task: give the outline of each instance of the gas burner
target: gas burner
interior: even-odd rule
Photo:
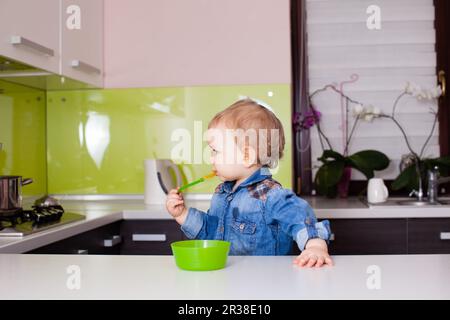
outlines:
[[[34,225],[45,223],[52,222],[60,220],[65,210],[59,205],[54,206],[40,207],[33,206],[33,210],[25,211],[23,213],[25,219],[30,219],[27,221],[33,221]]]
[[[33,206],[31,210],[15,209],[8,212],[2,211],[0,213],[0,230],[1,230],[7,227],[14,227],[17,225],[27,222],[31,222],[31,226],[35,226],[47,223],[55,222],[60,220],[65,210],[59,204],[54,206],[49,206],[45,207]]]
[[[26,210],[20,209],[4,214],[4,211],[0,211],[0,237],[22,237],[30,234],[77,221],[85,219],[85,215],[77,213],[67,212],[59,205],[51,205],[49,206],[33,206],[31,210]]]

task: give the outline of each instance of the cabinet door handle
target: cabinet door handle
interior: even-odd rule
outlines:
[[[450,240],[450,232],[441,232],[440,235],[440,240]]]
[[[167,240],[166,234],[132,234],[132,240],[135,241],[153,241],[157,242],[158,241],[163,242]]]
[[[119,235],[115,235],[111,238],[113,239],[105,239],[103,242],[103,246],[106,247],[113,247],[121,243],[122,241],[122,237]]]
[[[86,249],[78,249],[76,253],[79,254],[88,254],[88,250]]]
[[[22,45],[29,48],[33,49],[43,54],[50,56],[54,56],[54,50],[50,48],[46,47],[28,39],[24,38],[25,37],[14,35],[16,36],[11,36],[10,43],[14,45]]]
[[[89,72],[92,73],[96,73],[100,74],[101,72],[101,70],[89,64],[83,62],[79,60],[72,60],[70,65],[71,65],[72,68],[78,69],[81,71]]]

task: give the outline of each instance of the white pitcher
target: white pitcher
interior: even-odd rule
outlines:
[[[368,202],[371,203],[382,203],[386,201],[389,195],[388,190],[384,183],[382,179],[378,178],[371,178],[368,183],[367,194]]]

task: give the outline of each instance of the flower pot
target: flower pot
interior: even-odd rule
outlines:
[[[350,167],[345,167],[341,178],[339,182],[338,183],[337,188],[338,194],[340,198],[347,198],[348,196],[349,187],[351,179],[351,172],[352,168]]]

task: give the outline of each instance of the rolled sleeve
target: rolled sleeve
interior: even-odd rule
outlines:
[[[310,225],[305,228],[301,229],[297,234],[295,239],[300,250],[303,251],[305,248],[306,244],[309,239],[319,238],[328,241],[331,233],[328,219],[311,225]]]
[[[267,221],[270,225],[275,222],[279,224],[284,232],[290,235],[297,243],[299,249],[303,251],[309,239],[318,238],[325,240],[329,239],[331,233],[328,219],[318,222],[312,208],[305,200],[298,197],[291,190],[279,188],[269,192],[266,204],[266,215]]]
[[[181,227],[182,230],[189,239],[195,239],[199,233],[203,226],[203,222],[205,213],[200,211],[200,210],[193,208],[189,208],[187,217]]]
[[[206,240],[215,239],[217,231],[218,221],[218,217],[212,215],[208,213],[206,213],[195,208],[189,208],[187,217],[184,223],[182,224],[181,229],[184,233],[189,239],[199,239]]]

